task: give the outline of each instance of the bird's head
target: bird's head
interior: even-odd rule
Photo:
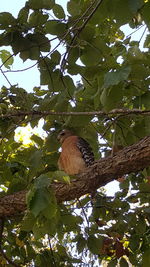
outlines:
[[[66,138],[73,135],[73,134],[70,130],[66,129],[64,129],[58,134],[57,139],[61,144],[62,144]]]

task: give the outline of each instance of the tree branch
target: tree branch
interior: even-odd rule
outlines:
[[[29,116],[36,117],[34,116],[45,117],[50,115],[61,116],[79,116],[83,115],[88,116],[99,116],[108,117],[109,115],[113,117],[114,117],[117,115],[150,115],[150,110],[131,109],[114,109],[110,111],[106,113],[107,112],[102,111],[98,111],[74,112],[63,112],[59,111],[55,112],[51,111],[23,111],[8,113],[0,115],[0,118],[8,118],[24,116]]]
[[[77,178],[72,181],[70,185],[68,184],[58,182],[52,184],[58,202],[68,201],[76,198],[80,198],[82,195],[93,192],[93,191],[120,177],[124,175],[132,172],[136,172],[142,170],[150,165],[150,137],[146,137],[137,143],[125,148],[114,155],[100,160],[96,162]],[[23,212],[26,208],[26,191],[21,191],[11,195],[5,196],[0,199],[0,217],[13,216],[20,212]]]

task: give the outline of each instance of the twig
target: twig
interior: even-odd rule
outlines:
[[[129,37],[135,33],[143,27],[145,26],[143,25],[141,25],[141,26],[129,34],[128,34],[124,40],[124,41],[129,38]]]
[[[145,28],[140,38],[139,43],[140,43],[147,29],[147,26],[145,26]]]
[[[83,206],[82,205],[80,199],[77,199],[80,206],[82,210],[82,212],[84,216],[87,223],[88,228],[89,230],[89,221],[87,217],[86,213]]]
[[[9,80],[2,69],[0,67],[0,70],[3,75],[7,81],[10,86],[12,87],[12,86]]]
[[[50,237],[48,235],[48,240],[51,253],[54,266],[57,267],[54,255],[51,243]]]

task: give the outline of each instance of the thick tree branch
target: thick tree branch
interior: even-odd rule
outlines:
[[[82,115],[89,116],[101,116],[106,117],[110,115],[111,117],[115,117],[117,115],[150,115],[150,110],[129,109],[114,109],[110,111],[106,113],[107,112],[102,111],[76,112],[63,112],[59,111],[55,112],[51,111],[23,111],[8,113],[0,115],[0,118],[8,118],[24,116],[30,116],[34,117],[38,116],[41,117],[45,117],[50,115],[61,116],[78,116]]]
[[[54,183],[52,186],[54,189],[56,197],[58,202],[73,200],[73,199],[78,198],[85,194],[93,192],[96,189],[114,180],[123,175],[142,170],[146,167],[150,166],[150,137],[146,137],[137,143],[125,148],[112,157],[112,156],[102,159],[96,162],[77,178],[77,179],[72,181],[70,185],[63,183]],[[0,199],[0,217],[8,216],[12,216],[16,214],[25,210],[26,208],[25,199],[26,195],[26,191],[22,191],[15,194],[6,196]]]

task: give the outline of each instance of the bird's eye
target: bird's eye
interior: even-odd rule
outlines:
[[[65,135],[65,132],[63,132],[62,131],[61,136]]]

